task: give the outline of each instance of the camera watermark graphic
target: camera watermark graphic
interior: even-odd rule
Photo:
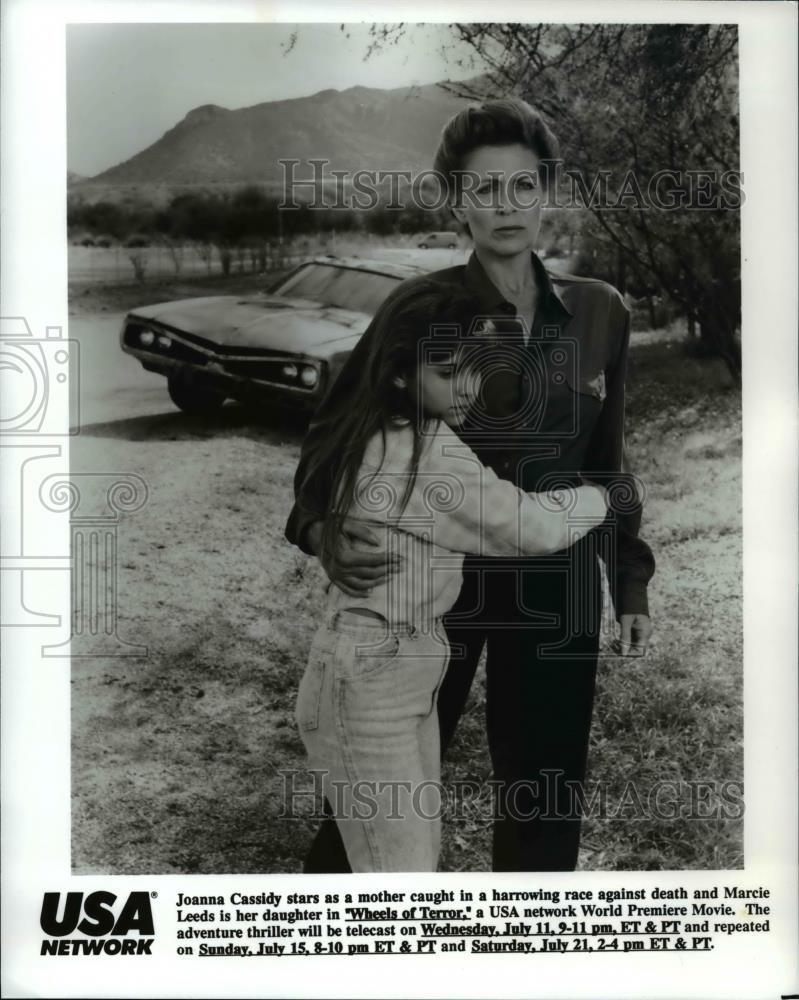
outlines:
[[[413,471],[382,468],[362,475],[354,492],[359,518],[385,524],[388,555],[410,570],[390,575],[381,596],[384,623],[399,621],[445,587],[447,575],[474,573],[474,558],[482,560],[472,606],[449,614],[454,626],[539,632],[526,641],[541,659],[593,660],[597,652],[589,647],[578,649],[580,636],[613,635],[617,629],[609,582],[617,576],[617,552],[625,522],[639,518],[646,496],[646,485],[631,472],[585,467],[579,430],[598,419],[608,394],[604,367],[575,338],[564,335],[559,325],[545,325],[532,335],[521,318],[478,314],[466,326],[430,320],[430,332],[416,343],[416,371],[444,372],[456,416],[442,451],[430,466]],[[440,449],[440,420],[428,419],[421,394],[416,393],[411,421],[424,449]],[[540,606],[540,579],[564,598],[546,610]],[[487,603],[494,583],[504,591],[506,601]],[[418,624],[422,632],[434,632],[436,623],[423,618]],[[450,652],[455,660],[465,652],[457,643]],[[506,402],[505,411],[496,413],[496,399]]]
[[[0,408],[0,435],[40,436],[60,436],[77,433],[79,426],[79,397],[80,381],[79,348],[77,341],[65,339],[61,326],[46,326],[44,337],[35,337],[25,317],[2,317],[0,321],[0,365],[4,386]],[[68,430],[64,429],[65,406],[69,415]]]
[[[42,574],[70,572],[69,638],[61,642],[42,644],[41,653],[44,657],[147,656],[147,646],[127,642],[118,635],[118,528],[121,515],[139,511],[147,501],[148,489],[141,477],[130,473],[74,473],[64,468],[65,455],[58,438],[80,434],[80,359],[78,342],[64,337],[61,326],[46,326],[44,337],[35,337],[25,317],[0,317],[0,375],[3,390],[0,417],[0,454],[7,483],[14,484],[14,500],[4,512],[3,552],[0,561],[4,598],[2,624],[4,628],[63,628],[62,616],[36,606],[28,594],[47,591]],[[69,518],[69,553],[51,551],[55,540],[63,536],[60,519]],[[95,496],[98,490],[104,495],[98,509]]]
[[[125,641],[118,634],[118,529],[120,515],[136,512],[147,503],[148,488],[140,476],[129,473],[78,473],[67,478],[57,475],[50,476],[41,483],[39,494],[43,506],[50,511],[69,514],[71,535],[71,636],[67,642],[42,647],[42,655],[81,657],[148,656],[148,646]],[[104,504],[96,499],[98,491],[104,495]],[[96,508],[87,510],[93,499]]]

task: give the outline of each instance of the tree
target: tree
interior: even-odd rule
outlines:
[[[210,274],[212,270],[213,248],[212,243],[202,240],[196,240],[193,245],[199,258],[205,264],[207,272]]]
[[[162,234],[159,238],[159,243],[165,248],[170,259],[176,276],[180,275],[183,267],[185,252],[185,245],[182,239],[174,237],[168,234]]]
[[[133,248],[129,250],[127,254],[133,268],[136,281],[144,284],[148,262],[148,254],[146,249]]]
[[[636,275],[639,282],[653,285],[680,307],[690,322],[695,320],[707,349],[723,358],[733,375],[740,379],[740,347],[736,332],[740,324],[739,143],[737,76],[737,30],[734,25],[708,24],[625,25],[614,24],[574,25],[476,23],[451,26],[461,50],[464,42],[487,72],[464,83],[446,84],[448,90],[474,100],[516,93],[539,109],[560,139],[566,169],[555,189],[562,198],[576,192],[592,216],[592,237],[614,249],[624,272]],[[398,42],[406,29],[401,25],[373,25],[372,49]],[[610,198],[591,197],[603,170]],[[454,64],[464,66],[466,58],[452,56]]]

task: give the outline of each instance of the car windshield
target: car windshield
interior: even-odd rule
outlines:
[[[373,315],[391,290],[395,287],[399,279],[387,275],[322,264],[309,264],[292,276],[274,292],[275,295],[310,299],[325,305],[347,309]]]

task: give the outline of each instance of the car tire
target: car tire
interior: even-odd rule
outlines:
[[[455,250],[456,248],[456,244],[452,243],[448,245],[448,248],[451,250]]]
[[[418,244],[420,249],[427,249],[428,247],[429,246],[425,243]]]
[[[171,400],[179,409],[188,414],[197,415],[204,415],[217,412],[223,405],[227,396],[211,389],[193,384],[178,376],[172,375],[168,377],[168,390]]]

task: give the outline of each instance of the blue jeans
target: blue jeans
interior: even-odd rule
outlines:
[[[495,871],[572,871],[577,867],[581,822],[571,789],[585,782],[591,718],[593,709],[602,601],[598,561],[585,538],[574,547],[583,549],[579,572],[501,570],[510,562],[468,556],[464,564],[464,584],[456,605],[443,617],[451,652],[447,673],[437,695],[441,746],[446,751],[465,706],[483,648],[487,644],[486,675],[486,725],[496,787],[492,866]],[[308,874],[349,872],[348,858],[328,802],[324,804],[326,815],[309,850],[303,869]],[[532,628],[528,608],[549,619]],[[555,643],[560,657],[554,659],[546,648]],[[541,564],[532,559],[529,570],[536,570]]]
[[[387,621],[340,610],[324,621],[315,634],[297,698],[295,718],[308,755],[309,769],[320,774],[324,793],[333,810],[352,872],[436,871],[440,845],[442,799],[440,785],[440,749],[437,696],[449,660],[449,648],[439,621],[423,631],[410,626],[389,627]]]

